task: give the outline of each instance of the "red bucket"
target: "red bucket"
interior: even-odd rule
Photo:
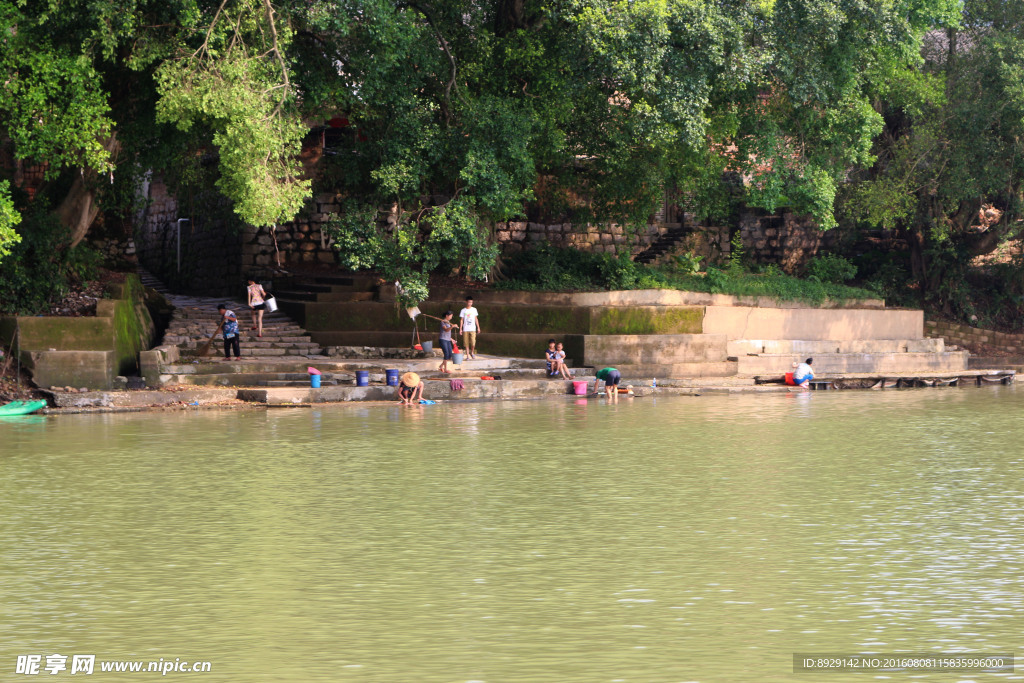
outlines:
[[[784,381],[786,385],[795,386],[796,384],[794,380],[794,375],[791,371],[784,374]]]
[[[588,382],[586,381],[573,381],[574,394],[580,396],[584,396],[587,394]]]

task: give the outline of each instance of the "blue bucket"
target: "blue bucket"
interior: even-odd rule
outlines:
[[[399,369],[386,369],[386,378],[388,386],[398,386],[399,382]]]
[[[369,371],[364,371],[358,370],[355,372],[356,378],[356,386],[368,386]]]
[[[321,375],[317,374],[310,374],[310,384],[311,388],[320,388],[321,384]]]

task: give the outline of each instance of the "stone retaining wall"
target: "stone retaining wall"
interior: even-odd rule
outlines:
[[[822,231],[810,216],[802,216],[787,212],[769,215],[764,212],[746,211],[740,215],[738,225],[744,249],[754,262],[762,264],[774,263],[786,272],[792,274],[801,270],[820,249],[830,249],[835,246],[836,231]]]
[[[218,296],[225,295],[242,296],[245,284],[241,259],[243,238],[240,224],[232,218],[226,206],[220,206],[205,212],[192,214],[171,195],[162,181],[155,179],[147,187],[149,203],[136,230],[136,243],[139,262],[175,292],[190,294]],[[179,218],[190,218],[189,223],[182,223],[180,229],[180,264],[178,248],[178,222]],[[197,200],[196,204],[203,207],[208,204]]]
[[[127,237],[122,238],[108,237],[99,237],[94,239],[90,238],[87,242],[103,255],[105,263],[117,264],[130,263],[137,263],[137,253],[134,239]]]
[[[110,284],[106,292],[111,297],[97,302],[97,315],[78,317],[37,316],[0,317],[0,340],[9,345],[16,332],[22,364],[32,372],[34,382],[40,387],[57,386],[87,387],[94,389],[111,389],[115,376],[133,374],[139,367],[139,354],[150,346],[156,335],[155,326],[144,302],[144,291],[137,275],[129,275],[124,284]]]
[[[273,228],[242,226],[225,205],[203,215],[193,215],[170,194],[161,180],[156,178],[145,187],[149,202],[136,233],[135,245],[100,245],[114,257],[129,256],[137,248],[139,261],[176,291],[195,294],[222,295],[236,294],[240,283],[250,276],[259,280],[269,278],[278,266],[285,268],[311,264],[336,265],[338,256],[324,227],[340,211],[340,196],[324,192],[310,199],[296,219]],[[651,223],[635,231],[616,224],[545,223],[510,221],[495,224],[495,236],[504,253],[512,253],[544,244],[593,252],[640,254],[670,229],[663,223]],[[738,228],[746,253],[757,263],[775,263],[788,272],[798,271],[818,250],[833,243],[829,233],[823,233],[809,217],[786,213],[774,215],[748,210],[739,217]],[[729,229],[721,226],[695,226],[677,246],[676,251],[692,251],[709,263],[723,262],[730,255]],[[181,263],[179,268],[177,250],[177,219],[192,218],[181,230]]]
[[[516,252],[546,243],[559,247],[571,247],[582,251],[635,254],[645,249],[668,230],[663,225],[649,224],[638,231],[631,231],[617,224],[579,224],[565,223],[549,224],[529,222],[502,222],[495,225],[497,240],[505,252]]]
[[[993,352],[1012,354],[1024,353],[1024,334],[1003,333],[950,322],[927,320],[925,324],[925,330],[928,335],[944,338],[947,344],[953,344],[966,348],[974,353]]]

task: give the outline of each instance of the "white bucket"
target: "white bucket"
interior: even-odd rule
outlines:
[[[265,300],[266,308],[267,312],[272,313],[278,310],[278,306],[275,297],[271,296]]]

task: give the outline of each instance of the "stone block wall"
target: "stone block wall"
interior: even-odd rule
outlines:
[[[10,344],[17,330],[18,350],[23,364],[31,371],[37,386],[66,386],[111,389],[114,376],[132,374],[139,366],[139,353],[149,348],[156,336],[156,328],[145,304],[143,287],[137,275],[128,275],[124,285],[110,284],[105,293],[111,296],[98,302],[96,315],[79,317],[27,316],[0,318],[0,339]]]
[[[119,238],[115,237],[88,237],[88,243],[102,254],[106,263],[118,264],[127,263],[138,263],[135,241],[132,237]]]
[[[740,214],[738,225],[744,249],[755,262],[763,264],[773,263],[779,265],[782,270],[791,274],[798,272],[821,249],[831,248],[834,244],[834,233],[822,231],[811,217],[785,212],[774,214],[750,210]]]
[[[139,262],[175,292],[198,295],[239,297],[243,295],[245,283],[241,260],[243,232],[241,225],[230,217],[230,209],[221,205],[210,211],[198,210],[190,216],[188,207],[179,204],[160,179],[154,179],[147,187],[149,204],[137,224],[135,242]],[[178,253],[178,218],[189,218],[190,222],[180,224],[180,264]],[[195,206],[207,206],[208,202],[197,200]]]
[[[968,349],[973,353],[980,354],[995,352],[1016,355],[1024,353],[1024,334],[1003,333],[950,322],[927,320],[925,324],[925,332],[930,337],[943,337],[947,345],[952,344]]]
[[[307,266],[335,266],[339,258],[324,227],[340,211],[340,196],[326,192],[311,198],[296,220],[272,228],[245,226],[228,218],[231,209],[219,206],[221,218],[192,217],[194,221],[182,225],[180,269],[177,254],[177,219],[189,216],[158,178],[147,185],[149,205],[141,217],[134,245],[103,243],[99,246],[114,257],[130,257],[134,249],[141,263],[176,292],[212,295],[236,295],[247,277],[266,281],[278,267],[286,269]],[[512,221],[495,224],[495,236],[504,253],[513,253],[545,244],[591,252],[638,255],[657,241],[671,229],[662,223],[652,223],[635,232],[617,224],[584,224]],[[777,263],[785,272],[797,272],[819,250],[833,242],[829,233],[823,233],[809,217],[786,213],[772,215],[750,210],[741,214],[738,227],[746,253],[757,263]],[[702,257],[705,264],[727,261],[731,249],[728,226],[691,226],[685,237],[676,241],[672,253],[690,251]]]
[[[561,247],[571,247],[583,251],[617,253],[625,252],[634,254],[645,249],[667,231],[663,225],[649,224],[639,231],[629,233],[622,225],[608,224],[599,225],[563,223],[551,224],[511,221],[495,224],[497,239],[504,252],[516,252],[546,243]]]
[[[315,264],[337,265],[337,253],[325,229],[327,223],[339,209],[338,198],[331,194],[321,194],[311,199],[295,221],[282,224],[273,229],[247,227],[242,237],[241,263],[243,272],[258,279],[268,277],[279,264],[284,268]]]

